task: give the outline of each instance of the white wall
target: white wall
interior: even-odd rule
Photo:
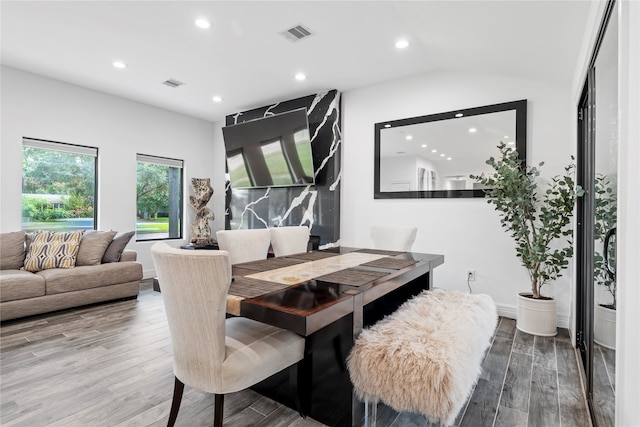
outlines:
[[[543,176],[548,177],[562,172],[575,148],[575,140],[571,138],[571,92],[569,88],[551,86],[536,82],[505,77],[447,72],[435,72],[343,93],[344,131],[341,215],[341,244],[347,246],[370,246],[369,226],[373,224],[417,225],[419,229],[414,247],[414,251],[445,254],[445,263],[435,270],[435,287],[467,291],[466,269],[476,270],[476,281],[471,283],[474,292],[487,293],[493,297],[502,315],[514,317],[517,293],[530,290],[528,275],[517,259],[513,240],[500,226],[498,214],[484,199],[445,199],[373,200],[373,165],[374,123],[522,99],[528,99],[527,157],[529,165],[545,161]],[[558,299],[558,326],[567,327],[570,309],[572,273],[569,269],[556,283],[543,288],[544,293]]]
[[[637,329],[640,324],[640,289],[638,285],[640,274],[640,186],[640,99],[640,57],[640,1],[620,1],[618,10],[619,30],[619,86],[618,90],[619,108],[619,163],[618,180],[619,184],[617,270],[618,289],[616,353],[616,426],[640,426],[640,417],[638,413],[640,406],[640,334]]]
[[[188,196],[192,193],[190,182],[191,177],[211,177],[215,191],[209,206],[217,216],[212,225],[215,230],[224,228],[224,148],[220,142],[214,146],[214,139],[221,141],[220,128],[213,123],[135,102],[7,67],[1,67],[1,163],[0,192],[1,196],[0,219],[0,232],[19,230],[21,225],[22,138],[27,137],[97,147],[99,151],[98,176],[98,228],[122,231],[134,230],[136,218],[136,153],[183,159],[185,166],[185,211],[187,217],[183,228],[185,239],[190,237],[189,227],[195,213],[188,203]],[[152,242],[132,243],[127,247],[138,251],[138,260],[142,261],[145,277],[153,277],[153,265],[149,251]],[[176,246],[186,241],[170,241]]]

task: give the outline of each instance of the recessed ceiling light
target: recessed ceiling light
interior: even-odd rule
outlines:
[[[407,140],[411,140],[413,139],[412,135],[408,135],[404,138]]]
[[[304,81],[306,79],[306,75],[303,73],[298,73],[295,75],[295,79],[299,81]]]
[[[446,155],[443,153],[439,155],[441,156],[439,157],[443,157]]]
[[[469,133],[476,133],[477,131],[477,129],[475,128],[470,128],[469,131]]]
[[[125,63],[121,61],[115,61],[111,64],[116,68],[121,69],[125,69],[127,67]]]
[[[409,41],[405,39],[401,39],[397,41],[396,40],[395,47],[399,49],[404,49],[408,47],[409,45]]]
[[[455,116],[456,118],[463,117],[463,113],[459,113],[455,114]]]
[[[450,157],[447,158],[448,162],[449,161],[453,159]]]
[[[200,28],[205,29],[210,28],[211,25],[209,21],[206,20],[201,18],[202,19],[198,19],[195,21],[195,25]]]
[[[427,146],[427,144],[422,144],[421,146],[422,148],[426,148]]]
[[[514,145],[515,143],[512,141],[510,141],[506,144],[510,145]]]
[[[392,126],[389,124],[385,124],[384,126],[385,128],[389,128]]]
[[[217,103],[222,102],[223,98],[220,96],[216,95],[212,97],[212,100]]]
[[[508,139],[509,137],[510,136],[506,135],[505,134],[504,139]]]
[[[431,150],[432,153],[436,153],[437,151],[437,149],[435,149]]]

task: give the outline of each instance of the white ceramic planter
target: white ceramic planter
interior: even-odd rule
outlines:
[[[538,299],[528,298],[523,295],[532,295],[529,293],[521,293],[518,295],[517,316],[516,326],[518,330],[529,334],[541,336],[555,336],[557,333],[556,318],[556,299]]]
[[[604,307],[596,303],[594,313],[594,342],[602,346],[615,351],[616,343],[616,310]]]

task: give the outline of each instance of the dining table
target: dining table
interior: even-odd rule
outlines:
[[[324,249],[232,265],[232,279],[227,298],[227,315],[241,316],[289,330],[305,337],[305,358],[297,368],[298,387],[302,387],[302,402],[296,402],[291,395],[288,372],[279,373],[255,386],[254,390],[295,409],[301,404],[302,413],[328,426],[344,426],[359,425],[363,417],[364,405],[355,395],[346,367],[346,358],[361,331],[394,311],[404,302],[421,292],[433,287],[433,270],[444,262],[444,255],[339,246]]]

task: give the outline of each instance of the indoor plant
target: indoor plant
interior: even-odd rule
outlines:
[[[606,237],[615,231],[617,216],[617,193],[614,184],[607,175],[596,174],[594,198],[595,202],[594,223],[594,237],[595,241],[594,262],[594,283],[606,292],[596,293],[596,302],[594,313],[594,342],[611,349],[615,349],[617,290],[615,275],[610,273],[610,268],[615,269],[615,245],[606,245]],[[610,302],[602,301],[608,292],[611,297]],[[608,251],[607,255],[605,259],[605,251]]]
[[[540,291],[543,286],[561,276],[561,271],[568,266],[569,259],[573,256],[571,219],[576,199],[585,192],[576,185],[573,178],[575,167],[573,163],[566,167],[564,175],[552,177],[545,190],[540,194],[538,184],[542,162],[536,167],[523,165],[516,151],[501,142],[498,146],[501,156],[497,159],[492,157],[485,162],[495,170],[491,174],[471,175],[472,178],[484,186],[488,202],[495,205],[495,209],[500,213],[502,226],[510,232],[516,243],[516,252],[523,265],[528,271],[531,283],[531,293],[519,293],[517,324],[519,330],[538,335],[556,335],[555,299],[543,296]],[[548,307],[538,308],[540,304]]]

